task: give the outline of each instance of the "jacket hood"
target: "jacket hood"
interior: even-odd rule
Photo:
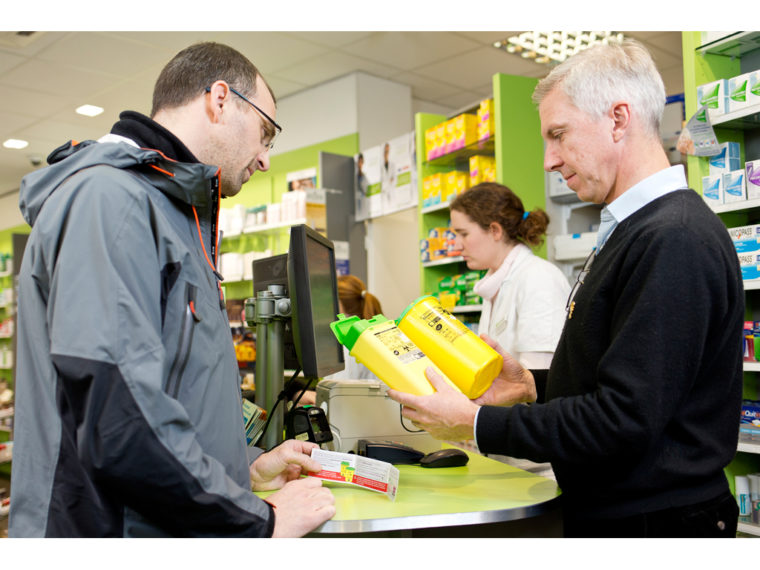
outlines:
[[[24,218],[29,225],[33,225],[46,200],[66,179],[80,171],[95,166],[106,165],[122,169],[133,169],[150,180],[151,184],[169,196],[202,210],[212,207],[210,187],[210,181],[216,177],[219,169],[214,166],[198,163],[183,163],[170,160],[156,150],[138,148],[127,142],[101,142],[90,140],[79,143],[68,142],[52,152],[47,159],[49,166],[26,175],[21,181],[19,193],[19,207]]]

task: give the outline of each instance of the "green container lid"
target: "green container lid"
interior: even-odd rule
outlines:
[[[366,320],[354,315],[347,317],[342,313],[338,315],[338,320],[331,323],[330,327],[339,342],[351,352],[360,335],[368,328],[376,324],[388,321],[388,319],[381,314],[376,315],[370,319]]]
[[[422,300],[429,297],[436,298],[431,295],[427,294],[418,298],[407,306],[406,308],[395,322],[398,325],[408,312],[413,307]]]

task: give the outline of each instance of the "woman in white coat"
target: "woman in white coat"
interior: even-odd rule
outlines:
[[[452,227],[456,234],[455,248],[459,249],[470,270],[487,270],[486,276],[474,286],[474,291],[484,299],[478,332],[487,334],[526,368],[539,369],[548,368],[561,333],[566,315],[565,306],[570,290],[569,281],[555,265],[533,254],[530,248],[540,245],[544,238],[549,221],[547,214],[540,208],[527,213],[519,197],[507,187],[496,183],[486,182],[475,186],[457,197],[450,206]]]
[[[455,245],[471,270],[487,270],[485,277],[475,284],[474,291],[484,299],[479,326],[479,333],[488,335],[526,368],[541,369],[549,367],[563,327],[566,314],[565,308],[570,289],[569,281],[555,265],[533,254],[530,248],[539,245],[543,241],[549,221],[548,215],[540,209],[527,212],[518,196],[508,188],[500,184],[488,182],[479,184],[460,195],[450,205],[452,227],[457,236]],[[491,455],[491,457],[546,477],[554,478],[550,463],[538,464],[523,459]]]

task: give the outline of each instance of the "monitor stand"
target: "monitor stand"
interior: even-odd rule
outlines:
[[[285,287],[281,285],[269,285],[265,291],[258,291],[256,298],[250,298],[245,300],[245,313],[246,325],[251,329],[255,323],[256,329],[255,399],[257,405],[265,409],[271,416],[267,430],[259,444],[267,451],[283,441],[285,403],[272,411],[284,387],[284,329],[286,321],[291,318],[291,300],[285,296]]]

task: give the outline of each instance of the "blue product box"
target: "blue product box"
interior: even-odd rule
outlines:
[[[741,266],[742,280],[754,280],[760,278],[760,268],[755,265],[751,266]]]
[[[709,158],[709,173],[711,176],[741,169],[741,154],[740,144],[735,142],[726,142],[719,145],[720,150],[718,154]]]
[[[742,170],[726,172],[722,175],[723,181],[724,199],[724,203],[729,203],[747,200],[745,178],[745,172],[742,168]]]
[[[702,178],[702,189],[703,199],[712,206],[723,204],[724,200],[723,179],[722,175],[716,175],[712,176],[707,176]]]
[[[750,400],[747,399],[742,402],[741,416],[740,421],[740,433],[747,433],[753,435],[760,434],[760,401]]]
[[[760,238],[760,223],[755,225],[751,225],[729,228],[728,229],[729,235],[733,241],[735,241],[756,238]]]
[[[737,253],[749,253],[756,252],[760,251],[760,237],[756,238],[738,240],[733,242],[736,249]]]

